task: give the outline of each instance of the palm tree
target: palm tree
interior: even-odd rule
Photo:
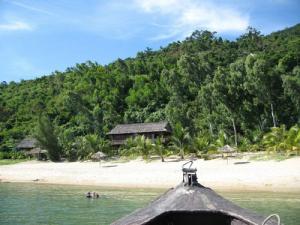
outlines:
[[[175,150],[178,150],[182,160],[183,158],[184,160],[184,151],[187,147],[191,141],[191,137],[187,129],[188,128],[183,128],[180,123],[178,123],[174,126],[173,130],[173,134],[171,138],[172,146]]]
[[[284,142],[287,153],[297,152],[296,153],[297,155],[300,151],[300,130],[298,126],[296,125],[292,127],[291,127],[289,131],[287,132],[286,137]]]
[[[215,140],[215,145],[218,147],[222,147],[227,144],[228,144],[228,137],[226,133],[225,134],[224,130],[220,130],[218,134],[218,137],[216,141]]]
[[[211,138],[209,133],[203,133],[199,132],[193,139],[193,144],[192,142],[193,148],[194,148],[196,152],[200,152],[205,153],[211,148],[213,148],[213,145],[211,143]]]
[[[284,151],[288,154],[293,153],[299,154],[300,150],[300,128],[296,125],[292,127],[287,131],[284,125],[283,125],[279,127],[275,127],[271,128],[271,132],[267,133],[263,138],[263,144],[267,149],[269,151],[273,151],[277,152],[280,151]]]
[[[276,152],[287,149],[286,148],[286,144],[285,142],[287,135],[287,133],[285,125],[283,125],[279,127],[272,127],[270,132],[263,136],[263,144],[266,148],[268,152],[272,151]]]
[[[142,155],[143,159],[149,159],[150,153],[152,146],[151,140],[147,138],[146,139],[144,135],[140,136],[138,136],[135,138],[136,144],[136,146],[134,147],[139,154]]]
[[[123,155],[141,155],[144,159],[148,159],[149,158],[152,147],[152,144],[150,139],[146,138],[145,137],[143,134],[142,136],[138,136],[134,138],[131,138],[127,139],[126,143],[122,152]]]
[[[164,161],[164,156],[166,152],[166,150],[164,146],[163,145],[163,139],[162,137],[158,137],[152,145],[153,152],[161,157],[161,161],[164,162],[165,160]]]
[[[126,139],[125,143],[122,147],[121,151],[121,155],[126,156],[131,156],[136,154],[134,147],[135,147],[135,142],[134,138],[130,137],[131,138]]]

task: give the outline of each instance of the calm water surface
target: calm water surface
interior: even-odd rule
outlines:
[[[95,224],[104,225],[109,224],[118,218],[131,212],[136,209],[144,206],[149,202],[165,191],[163,190],[141,189],[104,189],[96,187],[80,186],[58,185],[30,184],[10,183],[0,183],[0,224],[15,225],[60,224],[70,225],[89,224]],[[300,193],[289,193],[255,192],[231,193],[223,191],[222,195],[243,207],[251,209],[261,214],[268,215],[275,212],[280,214],[285,225],[300,225]],[[103,196],[101,199],[86,199],[84,193],[89,191],[96,191]]]

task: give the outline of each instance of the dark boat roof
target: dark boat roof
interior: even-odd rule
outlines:
[[[108,134],[110,135],[119,134],[132,134],[157,132],[171,132],[170,125],[169,127],[168,122],[162,121],[164,122],[143,123],[123,124],[116,125]]]
[[[168,212],[177,213],[185,212],[194,213],[208,212],[215,213],[222,213],[242,221],[246,224],[253,225],[260,225],[264,222],[265,217],[252,212],[246,209],[242,208],[219,195],[214,191],[199,184],[192,186],[186,186],[182,183],[175,188],[169,190],[163,195],[151,203],[147,207],[138,210],[129,215],[114,222],[112,225],[142,225],[152,221],[161,215]],[[268,225],[277,225],[274,220],[271,220],[264,224]]]

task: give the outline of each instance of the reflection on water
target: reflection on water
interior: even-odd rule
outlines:
[[[0,224],[15,225],[20,224],[25,225],[48,224],[64,224],[68,225],[91,224],[98,224],[103,225],[108,224],[120,217],[129,213],[138,208],[142,207],[165,191],[163,190],[141,189],[105,189],[97,187],[83,186],[55,185],[33,184],[7,183],[0,183]],[[280,214],[285,225],[295,225],[300,224],[300,193],[278,193],[250,192],[236,193],[223,192],[222,195],[243,207],[248,208],[265,215],[276,213]],[[85,193],[89,191],[95,191],[101,194],[101,199],[85,199]]]

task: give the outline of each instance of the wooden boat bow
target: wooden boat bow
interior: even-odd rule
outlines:
[[[212,225],[262,225],[265,219],[265,217],[243,208],[224,198],[211,189],[203,186],[197,182],[196,170],[189,168],[183,168],[183,182],[176,187],[171,189],[153,201],[147,206],[145,208],[139,209],[129,215],[114,222],[112,225],[182,225],[201,225],[199,224]],[[277,225],[277,223],[274,219],[270,219],[263,225]]]

